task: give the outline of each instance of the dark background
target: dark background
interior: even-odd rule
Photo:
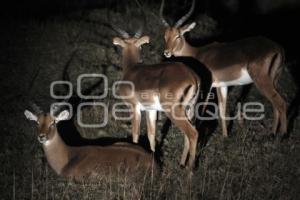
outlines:
[[[299,19],[300,0],[254,0],[250,1],[236,0],[196,0],[196,8],[190,20],[202,14],[206,14],[215,19],[218,23],[218,27],[222,30],[220,35],[216,39],[222,41],[228,41],[255,35],[264,35],[278,42],[285,47],[288,56],[298,57],[296,49],[299,42],[299,30],[297,23]],[[63,15],[77,11],[86,11],[96,9],[108,8],[122,13],[126,11],[126,6],[131,5],[137,6],[135,0],[80,0],[68,1],[64,0],[44,1],[34,0],[24,1],[12,0],[1,5],[1,20],[3,23],[7,19],[19,19],[34,18],[44,20],[52,16]],[[189,9],[189,0],[166,0],[166,5],[164,11],[165,17],[171,22],[181,17],[183,13]],[[145,0],[140,2],[145,6],[158,7],[162,1],[157,0]]]

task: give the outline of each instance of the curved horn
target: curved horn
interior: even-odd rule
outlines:
[[[126,39],[130,37],[128,33],[115,25],[111,23],[107,23],[107,25],[119,34],[122,35],[120,36]],[[108,10],[107,9],[106,15],[107,21],[110,21],[111,19],[110,15],[110,11]]]
[[[30,105],[35,113],[38,114],[39,114],[43,113],[42,109],[36,104],[32,102],[31,101]]]
[[[57,105],[56,105],[52,107],[52,113],[55,117],[57,115],[61,108],[61,106]]]
[[[128,33],[120,28],[114,25],[115,24],[111,24],[109,25],[113,28],[112,29],[119,33],[122,37],[126,39],[130,37]]]
[[[166,20],[164,19],[163,15],[164,1],[165,0],[162,0],[161,6],[160,9],[160,17],[162,22],[165,27],[170,27],[170,26]]]
[[[195,6],[195,0],[193,0],[192,5],[189,11],[189,12],[176,22],[175,27],[177,28],[181,26],[192,14],[194,10]]]
[[[142,10],[143,17],[143,21],[139,28],[136,32],[134,36],[135,38],[139,38],[141,37],[143,32],[144,26],[146,23],[146,17],[145,12],[143,7],[138,0],[136,0],[136,2],[140,8],[141,12]]]
[[[134,36],[136,38],[140,38],[143,32],[143,25],[141,26],[140,27],[137,31]]]

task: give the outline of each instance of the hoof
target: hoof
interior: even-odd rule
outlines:
[[[271,139],[274,140],[283,141],[288,139],[289,138],[289,134],[285,133],[283,134],[272,133],[270,136]]]
[[[224,138],[228,138],[229,137],[227,131],[226,133],[222,133],[223,137]]]
[[[191,169],[188,173],[188,178],[191,179],[192,178],[194,174],[192,170]]]
[[[270,140],[274,141],[275,142],[280,142],[281,138],[279,134],[275,133],[272,133],[270,136]]]
[[[180,164],[180,168],[183,169],[187,168],[186,167],[184,164]]]
[[[271,133],[270,138],[270,139],[275,140],[277,136],[276,133]]]
[[[226,138],[228,138],[228,134],[226,133],[225,135],[223,132],[223,137]]]
[[[186,172],[188,176],[186,176],[190,179],[192,179],[192,178],[194,174],[193,169],[190,167],[185,167]]]
[[[284,133],[281,137],[281,141],[283,141],[289,139],[289,134],[288,133]]]

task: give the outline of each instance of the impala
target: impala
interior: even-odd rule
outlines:
[[[274,119],[272,129],[273,134],[279,132],[283,134],[287,133],[286,105],[286,101],[281,97],[276,88],[283,64],[284,58],[284,53],[282,48],[274,42],[264,37],[253,37],[244,39],[229,43],[220,43],[216,42],[200,47],[194,47],[187,42],[184,36],[185,33],[190,31],[195,27],[196,23],[194,22],[190,24],[183,25],[193,12],[195,5],[195,0],[193,0],[192,5],[187,14],[177,21],[172,28],[163,17],[164,0],[163,0],[160,9],[160,15],[162,22],[166,28],[164,37],[165,41],[165,46],[164,55],[168,58],[172,56],[188,56],[196,58],[201,62],[211,71],[213,78],[213,82],[212,87],[216,87],[219,104],[219,112],[221,119],[223,136],[228,137],[225,118],[226,112],[226,106],[228,86],[242,85],[254,83],[260,92],[271,102],[273,107]]]
[[[85,178],[96,178],[110,171],[114,173],[119,172],[119,170],[127,170],[133,172],[139,172],[142,168],[145,171],[153,168],[154,170],[156,165],[151,154],[147,153],[144,149],[133,144],[125,143],[118,143],[108,146],[67,146],[59,134],[57,129],[56,124],[63,120],[67,120],[69,116],[69,112],[65,110],[61,112],[55,117],[48,113],[44,114],[41,110],[36,110],[37,114],[34,114],[26,109],[24,113],[27,119],[35,121],[38,127],[37,137],[42,146],[49,164],[54,171],[59,175],[73,178],[77,180],[81,180]]]
[[[192,168],[194,163],[198,133],[191,123],[190,120],[193,114],[192,109],[188,109],[189,106],[193,107],[199,94],[200,86],[200,80],[198,76],[184,64],[177,62],[167,62],[150,65],[140,64],[140,56],[141,46],[149,42],[149,37],[145,36],[141,37],[141,29],[136,33],[134,37],[130,37],[128,33],[117,27],[113,27],[123,38],[117,37],[113,38],[113,44],[122,47],[122,60],[123,76],[122,81],[131,82],[134,87],[124,84],[120,84],[119,89],[119,95],[124,97],[123,99],[126,103],[131,105],[132,115],[132,128],[133,142],[137,144],[140,133],[141,111],[146,111],[147,133],[150,144],[151,150],[155,152],[155,137],[156,127],[157,111],[164,111],[167,116],[184,134],[184,147],[180,162],[181,166],[187,166],[188,170]],[[187,160],[188,153],[190,158]]]

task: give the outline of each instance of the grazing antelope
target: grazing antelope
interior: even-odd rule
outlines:
[[[140,56],[141,46],[149,42],[149,37],[145,36],[141,37],[141,29],[136,33],[134,37],[130,37],[128,33],[117,27],[113,27],[123,38],[117,37],[113,38],[113,44],[122,47],[122,55],[123,81],[130,82],[134,85],[134,89],[127,84],[119,84],[119,95],[127,98],[122,99],[127,103],[131,105],[132,115],[132,128],[133,142],[137,144],[140,133],[141,111],[146,111],[147,133],[151,148],[154,153],[155,149],[155,137],[156,127],[157,111],[164,111],[169,119],[184,133],[184,148],[180,163],[183,167],[187,164],[188,169],[192,169],[194,163],[198,136],[196,129],[191,124],[190,119],[193,114],[192,109],[188,109],[189,104],[192,108],[197,99],[200,88],[200,79],[192,70],[182,63],[176,62],[167,62],[149,65],[140,64]],[[189,158],[187,162],[187,154],[189,154]]]
[[[274,115],[272,131],[274,135],[278,131],[284,135],[287,131],[286,106],[286,101],[281,97],[276,88],[283,64],[284,54],[283,49],[276,43],[264,37],[253,37],[244,39],[229,43],[221,43],[215,42],[205,46],[197,47],[191,46],[185,39],[184,34],[192,30],[196,24],[195,22],[182,26],[187,19],[191,16],[195,6],[195,0],[193,2],[189,12],[176,22],[174,26],[170,27],[166,20],[163,17],[164,0],[163,0],[160,9],[160,15],[162,22],[166,28],[164,37],[165,41],[165,46],[164,55],[168,58],[172,56],[188,56],[196,58],[201,62],[211,71],[213,78],[213,82],[212,87],[216,87],[219,104],[219,110],[221,118],[223,135],[226,137],[228,136],[225,118],[226,112],[226,105],[228,86],[242,85],[254,83],[260,92],[272,103]]]
[[[115,173],[121,171],[139,172],[143,171],[143,173],[148,170],[155,169],[156,165],[152,155],[148,153],[142,148],[132,144],[126,143],[118,143],[108,146],[88,146],[74,147],[66,145],[64,141],[61,138],[60,134],[57,129],[56,124],[63,120],[67,120],[69,116],[69,112],[65,110],[61,112],[55,117],[50,115],[49,113],[45,114],[40,111],[34,114],[26,109],[24,113],[27,119],[37,122],[38,128],[38,135],[37,133],[38,140],[43,146],[44,151],[49,164],[54,171],[59,175],[73,178],[77,180],[81,180],[85,178],[95,178],[100,177],[106,173],[109,172]]]

